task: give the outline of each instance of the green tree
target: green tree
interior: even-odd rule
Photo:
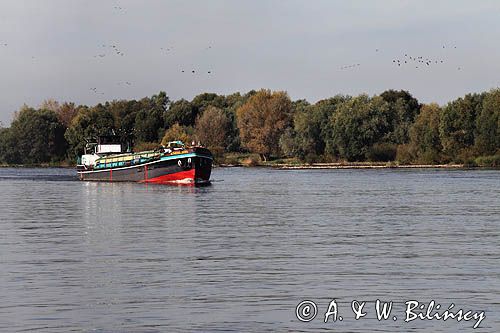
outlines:
[[[230,130],[228,134],[228,142],[227,151],[241,151],[241,145],[238,126],[237,123],[237,117],[236,113],[237,109],[243,105],[250,98],[252,94],[248,93],[242,96],[238,91],[238,93],[234,93],[225,97],[225,103],[226,107],[225,110],[227,114],[231,121],[231,125]]]
[[[224,96],[213,93],[203,93],[194,97],[191,103],[197,110],[197,113],[200,114],[206,109],[211,106],[216,107],[222,109],[226,107],[226,99]]]
[[[389,102],[390,110],[389,120],[390,126],[389,131],[386,136],[385,141],[396,144],[403,144],[409,142],[409,129],[420,111],[421,106],[417,99],[412,96],[408,91],[400,90],[401,91],[391,90],[387,90],[380,95],[388,104]]]
[[[311,105],[304,100],[300,100],[293,103],[294,112],[293,121],[293,130],[287,130],[284,135],[281,141],[284,152],[288,152],[287,155],[299,157],[301,160],[314,161],[327,154],[332,158],[335,154],[335,149],[333,148],[331,119],[337,110],[339,105],[351,98],[348,96],[337,95],[337,96],[319,101],[315,104]]]
[[[418,163],[428,164],[439,163],[441,158],[440,155],[442,148],[439,133],[441,114],[441,109],[438,104],[423,105],[420,113],[417,117],[414,123],[410,129],[410,141],[409,146],[414,157]]]
[[[486,94],[484,98],[481,111],[477,116],[476,129],[477,133],[475,143],[475,149],[478,155],[492,155],[499,152],[500,146],[500,89],[495,89]]]
[[[120,140],[124,145],[129,147],[134,144],[136,140],[135,135],[135,122],[137,115],[142,109],[142,103],[138,101],[134,100],[120,100],[118,101],[113,101],[109,103],[106,103],[105,108],[113,115],[114,123],[115,135],[119,136]]]
[[[294,120],[296,120],[295,129],[301,139],[299,144],[307,150],[303,152],[305,156],[310,155],[322,155],[326,154],[333,158],[336,154],[333,142],[332,118],[337,111],[340,105],[351,98],[350,96],[337,95],[331,98],[325,99],[319,101],[309,108],[305,110],[307,112],[297,112]]]
[[[23,156],[19,152],[17,148],[17,143],[16,138],[13,134],[12,128],[0,128],[0,163],[11,164],[21,164],[22,162],[21,157]]]
[[[344,158],[350,161],[361,161],[365,160],[373,145],[381,140],[387,134],[390,127],[389,119],[390,111],[390,107],[388,103],[378,96],[371,98],[366,95],[361,95],[345,102],[340,105],[337,112],[332,116],[333,143],[341,158]]]
[[[141,100],[142,109],[137,114],[135,120],[135,136],[137,141],[142,142],[157,142],[159,139],[160,133],[163,132],[164,126],[164,119],[168,104],[171,102],[165,92],[161,92],[157,95],[155,95],[150,98],[145,98]]]
[[[54,111],[48,110],[36,110],[32,108],[23,107],[12,122],[10,130],[8,134],[13,136],[10,142],[15,142],[15,150],[19,157],[18,159],[13,159],[25,164],[45,163],[64,159],[67,146],[67,142],[64,138],[65,127],[59,120],[57,115]]]
[[[248,98],[244,96],[243,96],[238,92],[225,96],[225,100],[224,104],[225,104],[227,109],[231,111],[235,112],[237,108],[244,104]]]
[[[279,141],[281,136],[290,125],[291,119],[292,103],[286,92],[272,92],[269,90],[262,90],[251,96],[245,104],[238,108],[237,113],[237,122],[240,133],[240,137],[242,145],[251,151],[259,154],[263,160],[266,160],[272,155],[278,156],[280,152]]]
[[[297,157],[304,160],[304,156],[302,148],[299,144],[299,140],[295,131],[292,127],[287,127],[279,139],[279,144],[282,154],[287,157]]]
[[[181,99],[181,100],[173,102],[170,106],[164,117],[165,127],[168,128],[172,126],[176,123],[183,126],[193,126],[198,115],[198,108],[188,101]]]
[[[90,109],[82,109],[74,119],[64,135],[69,144],[68,156],[78,156],[82,154],[87,143],[95,143],[98,137],[104,135],[111,135],[115,133],[114,120],[113,115],[106,107],[101,104],[99,104]]]
[[[470,148],[474,145],[474,137],[476,130],[476,118],[481,110],[484,97],[484,94],[467,94],[464,98],[460,98],[447,104],[441,112],[440,127],[440,137],[443,148],[443,152],[452,160],[461,161],[465,160]]]
[[[305,114],[307,109],[310,108],[310,103],[304,99],[292,101],[291,122],[291,126],[284,131],[280,138],[279,143],[281,153],[288,157],[298,157],[304,159],[305,155],[304,151],[301,140],[302,138],[299,134],[296,129],[298,123],[303,119],[298,114]]]

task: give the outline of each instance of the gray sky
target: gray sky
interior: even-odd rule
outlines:
[[[416,1],[394,0],[367,1],[306,0],[150,0],[146,1],[118,0],[1,0],[0,6],[0,120],[8,125],[14,112],[24,103],[35,107],[48,98],[91,105],[108,100],[138,98],[151,95],[163,89],[173,99],[190,98],[202,92],[229,93],[261,88],[286,90],[293,99],[305,98],[312,102],[338,94],[379,93],[387,89],[407,89],[421,101],[443,103],[469,92],[477,92],[500,86],[500,1],[422,0]],[[415,63],[404,55],[433,60],[431,65]],[[119,55],[109,45],[114,45],[123,56]],[[345,69],[340,68],[356,64],[361,65]],[[392,62],[401,60],[402,66]]]

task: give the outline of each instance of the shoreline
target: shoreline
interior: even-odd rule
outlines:
[[[277,165],[274,167],[278,169],[289,170],[296,170],[319,169],[398,169],[396,168],[405,169],[426,169],[430,168],[453,169],[463,169],[468,167],[462,164],[449,164],[427,165],[412,165],[374,164],[355,164],[333,163],[315,163],[317,164],[305,165]]]
[[[276,163],[250,165],[241,163],[233,164],[214,164],[212,168],[270,168],[280,170],[310,170],[361,169],[496,169],[496,170],[500,169],[499,167],[489,166],[470,166],[463,164],[400,164],[402,165],[387,163],[354,162],[352,163],[328,163],[298,164]],[[33,165],[9,165],[1,164],[0,168],[52,168],[71,169],[76,168],[76,166],[64,165],[49,165],[45,164]]]
[[[41,168],[39,169],[46,168],[56,168],[67,169],[71,169],[75,168],[76,170],[76,164],[75,166],[65,165],[48,165],[44,164],[24,165],[20,164],[8,165],[2,164],[1,166],[0,164],[0,168]]]
[[[305,170],[338,169],[437,169],[499,169],[494,167],[478,166],[470,167],[463,164],[438,164],[434,165],[430,164],[429,165],[425,164],[414,165],[408,164],[400,165],[384,163],[314,163],[312,164],[262,164],[256,165],[234,164],[222,164],[214,166],[228,168],[234,167],[263,168],[271,168],[281,170]]]

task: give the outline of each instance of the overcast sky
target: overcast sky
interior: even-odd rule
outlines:
[[[190,98],[202,92],[228,93],[263,88],[287,91],[293,99],[305,98],[312,102],[338,94],[376,94],[390,88],[408,90],[421,101],[443,103],[469,92],[477,92],[500,86],[500,1],[422,0],[415,1],[393,0],[366,1],[304,0],[166,0],[162,1],[102,0],[1,0],[0,8],[0,121],[8,125],[14,111],[25,103],[36,107],[46,98],[92,105],[106,100],[140,98],[163,90],[173,99]],[[409,60],[410,56],[433,62],[429,65]]]

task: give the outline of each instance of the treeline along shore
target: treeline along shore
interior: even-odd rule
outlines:
[[[188,101],[183,99],[172,101],[165,92],[138,100],[116,100],[91,106],[47,100],[36,108],[25,106],[15,113],[10,127],[0,127],[0,163],[4,165],[73,165],[83,152],[86,142],[100,135],[116,135],[134,151],[154,149],[171,140],[200,142],[212,151],[218,164],[228,164],[301,166],[310,165],[322,166],[369,165],[433,165],[500,166],[500,89],[466,95],[441,106],[435,103],[422,104],[407,91],[389,90],[374,96],[363,95],[355,96],[337,95],[312,104],[303,99],[292,101],[286,92],[263,90],[221,95],[205,92]]]

